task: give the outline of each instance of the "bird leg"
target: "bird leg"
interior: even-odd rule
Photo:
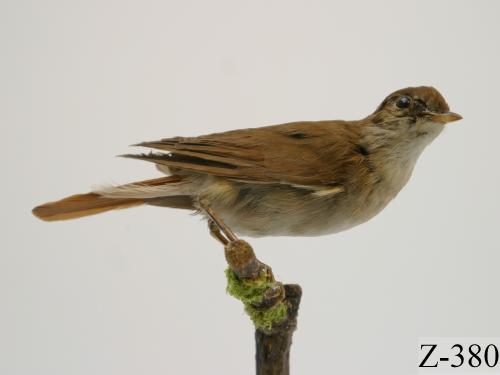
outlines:
[[[228,245],[229,241],[228,240],[222,233],[219,228],[219,227],[212,219],[208,219],[208,225],[210,233],[210,234],[224,246]]]
[[[209,228],[211,235],[223,244],[224,246],[231,242],[237,241],[238,239],[234,233],[224,222],[219,216],[218,214],[213,211],[210,207],[200,202],[200,206],[205,212],[209,217]]]

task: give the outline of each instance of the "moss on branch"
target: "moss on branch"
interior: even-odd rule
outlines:
[[[251,279],[240,279],[229,267],[226,271],[227,283],[227,293],[243,302],[246,312],[253,322],[256,328],[265,331],[270,331],[272,327],[284,321],[287,317],[287,306],[281,299],[269,306],[266,300],[269,296],[282,288],[281,283],[276,282],[267,271],[267,269],[262,269],[258,277]]]

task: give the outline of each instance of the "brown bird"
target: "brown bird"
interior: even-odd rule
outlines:
[[[144,204],[200,211],[209,221],[213,234],[225,242],[214,222],[231,238],[231,229],[240,234],[251,236],[317,236],[342,231],[364,222],[376,215],[391,201],[406,184],[423,149],[440,134],[446,123],[462,119],[460,115],[449,111],[449,107],[442,95],[433,87],[409,87],[390,94],[370,116],[358,121],[346,121],[336,120],[296,122],[250,129],[243,129],[195,137],[177,137],[136,144],[161,151],[152,153],[122,156],[153,162],[165,177],[118,186],[105,187],[87,194],[75,195],[36,207],[33,212],[38,218],[49,221],[71,219],[112,210]]]

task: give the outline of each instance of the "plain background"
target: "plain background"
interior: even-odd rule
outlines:
[[[184,212],[151,207],[115,212],[71,222],[44,223],[31,216],[30,209],[37,204],[89,189],[97,183],[124,182],[159,176],[151,164],[113,157],[131,150],[127,144],[177,135],[192,135],[299,120],[358,119],[370,113],[389,92],[410,85],[434,85],[465,120],[451,125],[422,155],[410,183],[386,210],[368,223],[338,235],[315,238],[266,238],[251,241],[259,257],[271,265],[280,281],[301,283],[304,293],[291,359],[293,374],[415,374],[419,336],[500,336],[499,213],[500,209],[499,124],[500,89],[500,3],[496,1],[251,1],[48,1],[2,0],[0,10],[0,114],[2,149],[0,284],[0,374],[253,374],[253,329],[239,302],[225,294],[225,262],[221,248],[208,234],[206,224]]]

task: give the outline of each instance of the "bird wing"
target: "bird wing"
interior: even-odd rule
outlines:
[[[244,129],[193,137],[178,137],[162,139],[158,141],[144,142],[136,145],[160,150],[165,152],[123,156],[152,162],[172,168],[188,171],[219,176],[234,180],[258,183],[278,183],[308,186],[339,185],[359,160],[355,160],[358,127],[343,121],[320,121],[318,122],[300,122],[249,129]]]

